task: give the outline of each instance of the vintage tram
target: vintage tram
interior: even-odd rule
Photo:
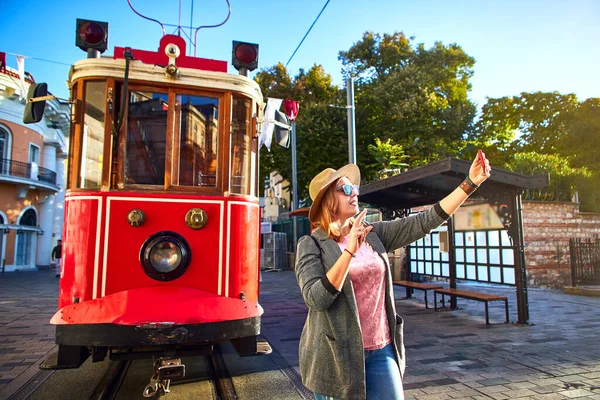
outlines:
[[[233,63],[241,74],[228,74],[226,62],[186,56],[186,41],[178,35],[163,35],[157,52],[115,47],[113,57],[96,57],[98,32],[105,27],[100,23],[78,20],[78,31],[83,43],[91,42],[88,58],[73,64],[69,75],[72,115],[64,216],[62,271],[57,312],[50,322],[56,326],[57,355],[43,363],[42,368],[77,368],[91,355],[94,360],[151,357],[157,360],[154,372],[163,380],[183,374],[180,356],[210,352],[212,344],[231,340],[240,355],[265,354],[271,350],[266,342],[257,340],[263,311],[259,303],[259,270],[258,129],[261,123],[263,99],[258,85],[246,75],[257,64],[258,45],[234,42]],[[43,85],[34,85],[31,89],[24,119],[36,120],[43,105]]]

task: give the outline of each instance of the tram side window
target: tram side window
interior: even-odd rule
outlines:
[[[219,130],[219,99],[211,97],[186,95],[176,95],[175,125],[179,132],[179,171],[177,184],[183,186],[216,187],[216,182],[218,161],[217,157]]]
[[[166,133],[168,106],[168,94],[137,91],[131,91],[129,97],[128,130],[127,135],[126,154],[124,166],[125,172],[125,184],[164,185],[166,142]]]
[[[233,99],[232,120],[231,125],[232,129],[231,146],[230,191],[239,194],[250,195],[251,159],[251,139],[252,131],[251,127],[252,119],[252,103],[250,99],[234,94]]]
[[[82,150],[80,174],[78,182],[80,188],[99,188],[102,183],[102,174],[104,139],[104,125],[106,97],[106,82],[87,82],[85,88],[85,93],[84,97],[85,103],[85,112],[83,122]]]

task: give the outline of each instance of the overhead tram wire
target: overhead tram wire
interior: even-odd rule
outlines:
[[[70,67],[73,64],[64,63],[56,61],[50,60],[34,57],[14,53],[6,52],[7,55],[17,56],[21,56],[32,60],[41,61],[51,63],[68,66]]]
[[[285,65],[286,68],[290,62],[304,41],[321,15],[331,0],[327,0],[325,4],[318,15],[317,16],[308,30],[295,50],[290,58]]]

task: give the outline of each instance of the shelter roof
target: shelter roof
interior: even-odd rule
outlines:
[[[472,162],[450,157],[446,159],[413,169],[397,175],[361,186],[359,200],[377,207],[398,208],[409,208],[436,203],[457,188],[468,173]],[[494,167],[490,177],[476,193],[485,197],[495,193],[538,188],[549,185],[549,174],[529,176]]]

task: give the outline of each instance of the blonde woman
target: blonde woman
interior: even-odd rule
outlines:
[[[403,399],[402,379],[405,365],[402,318],[395,313],[391,274],[387,253],[404,246],[422,237],[448,219],[463,203],[490,175],[489,162],[481,152],[470,167],[469,174],[461,185],[429,210],[417,215],[393,221],[366,223],[364,219],[367,210],[360,212],[358,202],[360,171],[356,165],[349,164],[337,170],[329,168],[316,175],[311,182],[309,190],[313,203],[309,211],[309,219],[315,228],[311,235],[302,237],[297,244],[296,276],[305,302],[309,310],[300,341],[299,354],[300,371],[304,385],[314,393],[315,399],[353,399],[384,400]]]

